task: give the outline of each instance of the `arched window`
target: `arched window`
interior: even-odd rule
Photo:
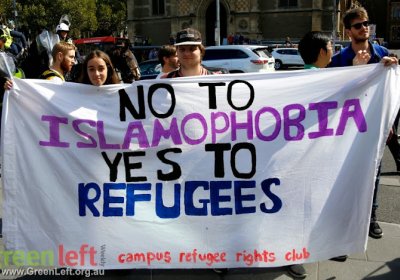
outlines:
[[[393,20],[399,20],[400,18],[400,3],[392,3],[392,11],[391,15]]]
[[[164,15],[165,13],[165,0],[152,0],[152,11],[153,15]]]
[[[279,6],[280,8],[291,7],[297,7],[298,3],[298,1],[296,0],[279,0]]]

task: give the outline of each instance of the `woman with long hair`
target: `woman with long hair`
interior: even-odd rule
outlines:
[[[86,84],[91,84],[97,86],[105,85],[110,84],[119,84],[120,80],[114,68],[110,58],[107,54],[99,50],[95,50],[87,55],[83,63],[80,77],[78,78],[78,82]]]

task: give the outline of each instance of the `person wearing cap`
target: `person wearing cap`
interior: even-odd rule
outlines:
[[[197,30],[192,28],[188,28],[180,31],[177,34],[175,45],[177,49],[177,54],[180,65],[180,68],[176,70],[162,76],[161,78],[172,78],[181,77],[196,76],[216,74],[221,74],[221,71],[212,72],[203,67],[201,63],[203,57],[205,53],[205,48],[202,43],[201,33]]]
[[[174,78],[181,77],[198,76],[218,74],[222,74],[222,71],[211,71],[202,66],[201,62],[203,57],[205,53],[205,48],[202,44],[202,40],[201,35],[199,31],[192,28],[189,28],[178,31],[175,43],[177,54],[178,60],[180,65],[179,69],[173,71],[167,74],[165,74],[160,78]],[[227,273],[228,269],[224,268],[219,268],[217,269],[213,269],[214,272],[222,276]]]

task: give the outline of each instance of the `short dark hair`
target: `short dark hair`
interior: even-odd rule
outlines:
[[[303,60],[304,60],[305,64],[312,64],[316,62],[318,58],[319,53],[321,49],[327,51],[327,44],[331,41],[329,37],[323,33],[318,31],[312,31],[307,33],[306,33],[303,38],[299,41],[298,49]]]
[[[202,44],[198,46],[200,50],[201,54],[201,58],[203,58],[205,54],[205,49],[204,44],[203,46]]]
[[[158,53],[158,57],[159,61],[160,62],[162,66],[164,66],[164,62],[163,58],[166,57],[175,56],[176,54],[176,47],[172,45],[164,45],[159,49]]]
[[[369,19],[368,14],[365,8],[356,3],[355,5],[354,5],[348,10],[344,13],[343,18],[343,25],[344,25],[346,29],[351,29],[351,23],[354,19],[361,18]]]

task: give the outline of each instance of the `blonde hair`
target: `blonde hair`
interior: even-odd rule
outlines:
[[[57,54],[61,52],[64,55],[66,55],[68,51],[72,50],[76,51],[76,48],[74,44],[68,42],[62,41],[55,44],[52,50],[52,55],[53,61],[55,61],[57,56]]]

